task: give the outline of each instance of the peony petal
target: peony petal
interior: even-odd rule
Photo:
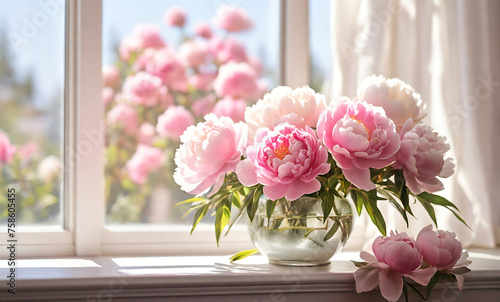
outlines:
[[[303,182],[299,179],[298,179],[292,183],[289,190],[286,194],[286,198],[289,200],[295,200],[305,194],[309,194],[317,191],[320,190],[321,186],[320,182],[316,179],[314,179],[310,182]]]
[[[360,268],[354,272],[354,276],[356,285],[356,292],[359,293],[373,290],[379,283],[379,276],[380,270],[378,269],[374,269]]]
[[[354,167],[348,170],[346,169],[343,170],[344,175],[348,181],[349,181],[355,185],[359,188],[363,190],[369,191],[376,188],[374,183],[370,181],[370,170],[368,169],[359,169]]]
[[[390,270],[382,270],[379,275],[380,281],[380,290],[382,295],[386,300],[391,301],[397,301],[401,295],[403,288],[403,280],[400,274],[394,271]]]
[[[437,269],[433,267],[429,267],[425,269],[419,269],[407,275],[410,278],[416,282],[424,286],[426,286],[429,282],[433,275],[436,273]]]
[[[464,282],[464,277],[460,275],[456,274],[454,274],[457,280],[457,285],[460,291],[462,291]]]
[[[278,183],[272,186],[265,186],[263,190],[263,194],[268,198],[272,200],[276,200],[285,196],[290,189],[291,188],[291,184],[284,184]]]
[[[378,262],[377,258],[373,255],[365,251],[361,251],[360,254],[360,258],[369,263],[374,263]]]
[[[256,168],[254,164],[248,159],[245,159],[238,164],[236,168],[236,173],[238,177],[238,179],[243,185],[248,187],[254,185],[258,183],[256,173]]]

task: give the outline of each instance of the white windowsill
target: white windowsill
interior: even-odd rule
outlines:
[[[17,260],[16,279],[17,294],[8,294],[5,280],[8,266],[6,261],[0,261],[2,280],[0,287],[0,301],[188,301],[306,301],[310,299],[317,301],[332,301],[336,298],[340,301],[384,301],[378,291],[361,294],[355,294],[353,274],[355,268],[349,260],[358,260],[358,252],[343,252],[334,257],[331,264],[327,266],[308,268],[298,268],[269,265],[263,256],[253,256],[231,265],[226,256],[154,257],[119,257],[44,259]],[[473,271],[465,275],[464,292],[458,292],[455,285],[439,285],[434,295],[442,301],[453,298],[452,301],[472,301],[474,297],[480,296],[483,301],[494,301],[486,297],[500,297],[500,249],[488,250],[472,249],[470,253],[473,263],[469,266]]]

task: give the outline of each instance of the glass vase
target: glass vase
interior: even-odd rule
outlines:
[[[259,206],[252,222],[248,222],[248,229],[252,241],[261,254],[268,257],[270,263],[279,265],[298,266],[315,266],[329,264],[332,256],[341,250],[349,238],[353,224],[353,203],[349,199],[332,196],[334,202],[333,207],[326,220],[324,218],[321,199],[313,197],[303,196],[296,200],[290,201],[283,198],[278,200],[270,219],[267,215],[266,206],[268,199],[263,195],[259,201]]]

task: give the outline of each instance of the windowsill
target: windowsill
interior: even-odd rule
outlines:
[[[71,301],[81,299],[85,301],[111,301],[154,301],[169,298],[178,301],[235,301],[237,296],[237,301],[286,301],[302,301],[314,294],[314,301],[332,301],[332,298],[341,298],[341,301],[384,301],[377,291],[355,295],[353,273],[356,267],[349,261],[358,259],[359,252],[343,252],[334,257],[331,264],[327,266],[306,268],[269,265],[263,256],[253,256],[231,265],[226,256],[174,257],[117,257],[18,260],[16,272],[17,295],[8,294],[5,281],[0,286],[0,300],[46,301]],[[473,249],[469,251],[472,261],[471,272],[465,275],[464,291],[459,293],[454,286],[439,285],[435,294],[457,297],[456,301],[468,301],[477,295],[500,295],[500,250]],[[0,261],[2,272],[7,272],[7,261]]]

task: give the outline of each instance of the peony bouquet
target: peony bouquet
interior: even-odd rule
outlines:
[[[403,292],[407,302],[410,289],[424,300],[428,299],[436,283],[440,281],[457,282],[458,288],[461,292],[465,278],[461,275],[470,271],[467,267],[471,262],[466,251],[462,251],[462,245],[454,233],[441,230],[433,231],[431,224],[421,230],[416,240],[405,233],[395,233],[391,231],[391,236],[376,238],[372,245],[373,255],[362,250],[360,256],[365,262],[352,261],[359,269],[353,274],[356,282],[356,291],[359,293],[372,290],[378,285],[384,298],[390,301],[397,301]],[[415,285],[418,284],[427,286],[425,297]]]
[[[215,216],[215,232],[217,244],[224,229],[228,232],[235,221],[246,211],[249,218],[253,220],[261,195],[268,198],[266,209],[269,218],[277,203],[284,200],[292,202],[303,196],[309,196],[321,199],[325,221],[334,206],[331,196],[352,198],[358,213],[364,209],[381,233],[386,236],[386,223],[377,203],[383,201],[388,202],[396,208],[408,225],[408,215],[413,215],[411,205],[414,199],[421,203],[437,226],[434,206],[444,206],[462,221],[454,204],[434,193],[444,188],[440,178],[448,177],[454,173],[453,160],[445,155],[450,148],[445,138],[420,121],[425,115],[425,109],[420,96],[411,86],[398,79],[387,79],[381,76],[372,76],[363,81],[355,98],[340,97],[328,105],[324,96],[307,87],[293,89],[286,87],[277,87],[263,97],[254,105],[246,108],[243,121],[235,122],[231,118],[209,114],[205,116],[205,121],[189,127],[181,137],[181,143],[175,154],[176,169],[173,177],[184,191],[198,196],[183,202],[191,205],[187,213],[195,211],[192,232],[203,217],[211,210]],[[232,216],[234,206],[240,210]]]

